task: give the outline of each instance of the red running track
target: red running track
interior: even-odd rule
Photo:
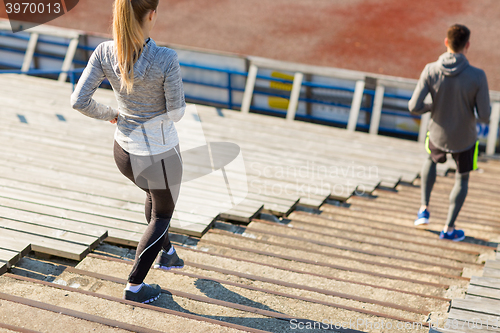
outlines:
[[[417,79],[426,62],[435,61],[445,50],[443,43],[447,27],[455,22],[467,25],[472,30],[471,45],[468,57],[472,64],[485,70],[492,90],[500,90],[500,21],[497,16],[500,11],[500,1],[495,0],[266,0],[160,0],[158,20],[151,37],[160,42],[247,55],[254,55],[289,61],[351,69]],[[81,0],[72,11],[48,23],[52,25],[111,35],[112,0]],[[0,5],[0,17],[6,18],[5,8]]]

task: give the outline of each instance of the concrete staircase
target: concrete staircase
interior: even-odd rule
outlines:
[[[454,180],[443,165],[432,195],[431,222],[425,230],[412,227],[420,197],[418,173],[424,153],[417,143],[298,122],[288,123],[271,117],[200,107],[200,117],[208,141],[238,143],[247,158],[248,182],[260,181],[267,186],[250,188],[246,202],[219,215],[210,210],[213,199],[222,195],[217,187],[185,185],[194,202],[207,198],[202,205],[207,211],[191,209],[189,202],[179,208],[186,222],[198,215],[206,217],[204,224],[194,223],[183,229],[178,218],[171,237],[186,265],[185,269],[172,271],[151,270],[145,282],[160,284],[164,291],[159,300],[147,306],[122,300],[123,289],[135,254],[135,248],[146,226],[142,210],[143,193],[118,173],[111,155],[112,125],[84,118],[69,108],[69,86],[37,78],[21,77],[17,80],[6,76],[0,78],[9,93],[2,95],[0,134],[2,140],[0,166],[0,332],[262,332],[324,332],[325,327],[338,332],[428,332],[430,322],[447,320],[451,299],[464,298],[471,277],[483,274],[484,263],[495,258],[495,249],[500,239],[499,199],[500,161],[480,161],[480,171],[471,175],[469,195],[457,223],[467,234],[466,242],[458,243],[439,240],[437,236],[447,212],[448,195]],[[297,169],[309,162],[318,167],[332,166],[351,171],[343,177],[329,176],[330,191],[315,191],[313,186],[303,193],[283,194],[264,193],[275,186],[283,188],[294,182],[293,177],[280,176],[273,172],[292,167]],[[102,102],[113,106],[113,92],[97,90],[96,97]],[[298,187],[319,184],[310,174],[301,178]],[[355,167],[378,171],[373,177],[353,173]],[[335,193],[336,184],[343,190]]]
[[[466,227],[469,235],[482,234],[485,239],[472,238],[460,243],[439,240],[432,230],[439,230],[440,210],[437,204],[428,230],[414,229],[403,212],[418,206],[418,200],[409,200],[419,194],[419,187],[399,184],[396,191],[377,190],[369,197],[353,197],[345,203],[329,202],[316,211],[300,209],[281,220],[266,214],[245,226],[219,221],[200,239],[178,234],[171,236],[179,254],[187,262],[184,269],[171,271],[151,270],[145,282],[160,284],[165,292],[153,305],[141,305],[122,300],[123,288],[135,254],[135,249],[103,243],[80,262],[55,258],[44,259],[29,255],[0,278],[1,313],[0,322],[42,332],[54,331],[54,316],[62,318],[56,323],[78,328],[78,332],[97,330],[104,332],[111,327],[136,332],[206,332],[245,331],[292,332],[301,327],[308,332],[320,332],[320,323],[334,329],[335,324],[364,332],[395,331],[386,327],[392,326],[408,332],[429,331],[429,322],[446,322],[451,299],[464,298],[471,276],[481,274],[486,260],[495,258],[495,247],[487,240],[500,236],[500,226],[488,221],[483,205],[474,199],[483,189],[481,182],[483,174],[474,174],[471,180],[471,192],[458,223]],[[452,177],[439,178],[433,199],[440,203],[450,186]],[[27,322],[24,315],[11,316],[20,309],[44,320]],[[484,221],[468,222],[473,214],[484,215]],[[387,202],[400,213],[390,214]],[[481,163],[486,170],[497,162]],[[351,332],[340,327],[339,332]],[[383,323],[386,329],[377,329]]]

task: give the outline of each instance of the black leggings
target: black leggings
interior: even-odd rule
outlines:
[[[129,155],[115,140],[114,147],[114,156],[117,166],[121,173],[146,192],[145,211],[148,226],[138,244],[133,267],[127,281],[136,285],[142,283],[155,259],[161,249],[168,251],[171,245],[168,235],[168,230],[179,192],[182,175],[182,162],[178,145],[174,148],[160,155],[146,156]]]
[[[458,169],[455,177],[455,184],[450,194],[449,201],[450,202],[446,225],[450,228],[454,228],[455,222],[467,196],[469,177],[469,171],[462,173],[458,173]],[[421,204],[424,206],[428,206],[430,201],[431,192],[436,180],[436,168],[438,167],[430,155],[423,165],[421,176],[422,180],[421,185]]]

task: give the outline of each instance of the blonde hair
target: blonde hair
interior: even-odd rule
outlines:
[[[121,78],[121,85],[120,90],[126,89],[128,95],[133,91],[134,77],[133,67],[142,52],[144,45],[144,37],[142,27],[145,16],[152,10],[156,10],[159,0],[115,0],[113,7],[113,34],[115,50]]]

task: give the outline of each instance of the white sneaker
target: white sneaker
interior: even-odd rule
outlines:
[[[429,224],[429,220],[430,214],[428,210],[426,209],[423,211],[418,213],[417,219],[414,221],[414,225],[417,226],[421,225],[425,225]]]

